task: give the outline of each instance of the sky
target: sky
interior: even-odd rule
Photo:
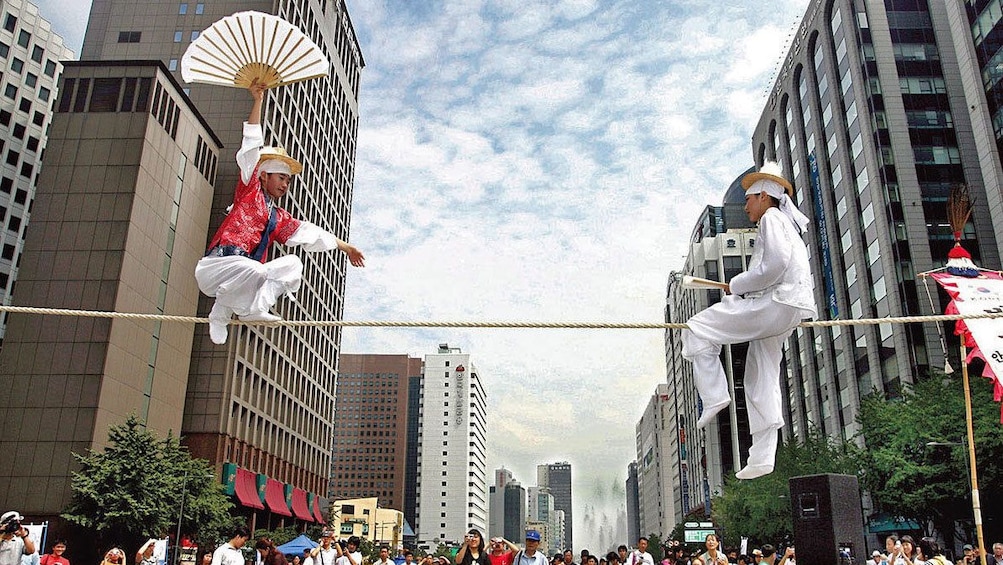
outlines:
[[[809,0],[568,0],[418,1],[346,0],[367,65],[362,73],[357,157],[350,240],[365,252],[368,266],[348,273],[345,320],[663,322],[668,273],[682,267],[690,233],[705,205],[719,205],[728,185],[753,163],[751,139],[778,63]],[[444,342],[471,355],[488,392],[488,472],[505,465],[525,487],[536,484],[536,464],[569,460],[573,467],[575,548],[598,550],[627,541],[622,531],[626,467],[635,457],[635,426],[657,384],[665,381],[664,333],[658,330],[344,329],[342,352],[428,355]],[[39,9],[78,54],[89,4],[82,0],[41,0]]]

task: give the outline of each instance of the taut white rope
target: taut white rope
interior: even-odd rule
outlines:
[[[272,322],[246,322],[235,320],[230,323],[238,325],[301,327],[345,327],[460,328],[556,329],[687,329],[686,323],[603,322],[484,321],[408,321],[284,320]],[[205,324],[210,321],[206,318],[157,314],[129,313],[0,305],[0,312],[45,315],[124,319],[196,324]],[[801,323],[799,327],[812,327],[899,324],[954,321],[965,319],[1003,319],[1003,313],[962,314],[874,318],[864,319],[808,321]]]

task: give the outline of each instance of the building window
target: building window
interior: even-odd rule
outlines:
[[[20,58],[14,57],[11,61],[10,67],[13,72],[20,74],[23,69],[24,63]]]
[[[33,152],[37,152],[40,141],[37,137],[29,136],[28,143],[27,141],[26,148]]]
[[[19,110],[28,113],[31,111],[31,101],[26,97],[22,97],[19,106]]]
[[[11,14],[7,14],[4,24],[4,29],[12,33],[15,31],[17,23],[17,18]]]
[[[15,194],[15,203],[22,205],[26,204],[27,196],[27,191],[22,189],[18,189]]]
[[[56,63],[50,59],[46,61],[44,72],[45,76],[54,77],[55,72],[56,68]]]
[[[140,43],[141,39],[142,31],[120,31],[118,39],[118,43]]]
[[[26,127],[20,123],[16,123],[13,129],[13,134],[15,138],[19,139],[23,139],[26,131]]]
[[[200,33],[199,31],[192,31],[190,35],[190,40],[193,41],[194,41],[199,37]]]
[[[31,34],[25,30],[21,30],[19,34],[18,40],[17,42],[19,46],[26,48],[29,46],[31,38]]]
[[[18,90],[16,86],[12,84],[8,84],[5,88],[4,95],[12,100],[16,100]]]
[[[5,126],[9,126],[12,116],[10,112],[6,110],[0,110],[0,124]]]
[[[123,81],[119,78],[97,78],[94,81],[89,110],[91,112],[113,112],[117,110],[121,85]]]
[[[31,178],[33,171],[33,165],[28,162],[22,162],[21,170],[20,175],[26,178]]]
[[[174,40],[172,40],[176,43],[180,43],[182,40],[183,36],[183,32],[181,31],[175,31],[174,36]]]
[[[44,55],[44,49],[36,44],[33,48],[31,59],[37,63],[41,63]]]
[[[5,244],[3,247],[2,258],[8,260],[12,260],[14,253],[14,246],[11,244]]]
[[[174,58],[173,58],[169,60],[169,65],[168,63],[169,70],[173,72],[177,70],[178,63],[178,59]]]
[[[35,87],[37,83],[37,76],[32,73],[27,73],[25,80],[25,84],[30,87]]]
[[[42,112],[36,111],[33,115],[32,123],[39,126],[42,126],[44,122],[44,115]]]
[[[186,3],[181,3],[179,6],[179,15],[186,15],[188,11],[188,4]]]
[[[6,58],[9,56],[10,46],[5,43],[1,42],[0,43],[0,58]]]
[[[48,88],[43,86],[39,88],[38,94],[40,99],[44,101],[48,101],[52,92]]]
[[[204,8],[205,4],[203,3],[198,3],[197,2],[195,11],[196,15],[202,15],[204,12]]]

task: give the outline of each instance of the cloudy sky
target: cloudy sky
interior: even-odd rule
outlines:
[[[351,240],[366,252],[369,266],[348,275],[346,320],[495,320],[662,322],[667,274],[682,265],[687,237],[704,205],[718,204],[728,183],[753,163],[750,138],[774,70],[807,0],[683,0],[411,1],[347,0],[366,62],[360,95],[361,110]],[[489,469],[506,465],[525,486],[535,484],[535,464],[567,460],[573,464],[575,499],[575,546],[598,550],[614,540],[599,525],[619,522],[627,464],[634,458],[634,427],[656,385],[665,380],[663,333],[656,330],[457,330],[345,329],[343,351],[424,355],[443,342],[471,354],[489,393]],[[88,2],[45,0],[39,7],[78,53]]]

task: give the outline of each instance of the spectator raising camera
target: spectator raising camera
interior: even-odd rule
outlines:
[[[28,536],[28,532],[22,525],[23,517],[16,511],[9,511],[0,516],[0,532],[2,532],[2,547],[0,547],[0,565],[19,565],[23,555],[30,555],[36,552],[35,544]]]

